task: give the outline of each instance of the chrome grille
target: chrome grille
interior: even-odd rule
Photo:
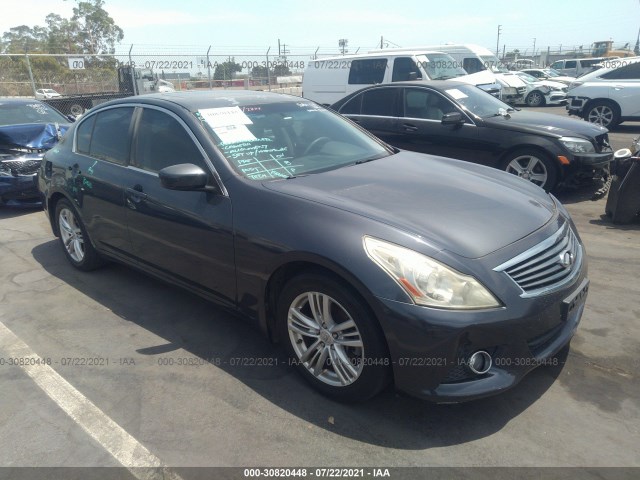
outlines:
[[[23,175],[32,175],[37,172],[41,165],[41,160],[7,160],[0,162],[0,168],[10,174],[14,176]]]
[[[531,297],[551,292],[572,280],[579,271],[582,263],[582,248],[576,236],[566,222],[556,233],[539,244],[494,269],[496,271],[504,271],[523,291],[522,297]]]

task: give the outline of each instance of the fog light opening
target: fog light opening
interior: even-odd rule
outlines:
[[[488,372],[492,365],[492,359],[490,355],[485,351],[477,351],[469,357],[468,365],[470,370],[474,373],[480,375],[484,374]]]

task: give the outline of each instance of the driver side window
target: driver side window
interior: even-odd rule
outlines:
[[[425,89],[410,88],[405,89],[404,102],[404,116],[406,117],[430,120],[441,121],[444,114],[456,111],[455,107],[446,99],[435,92]]]
[[[203,157],[203,156],[191,137],[184,128],[175,118],[161,111],[149,108],[144,108],[139,122],[134,150],[135,154],[132,164],[137,167],[152,172],[157,172],[163,168],[178,164],[188,163],[195,164],[206,172],[210,172]]]

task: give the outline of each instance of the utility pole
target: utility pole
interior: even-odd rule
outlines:
[[[536,38],[533,38],[533,45],[532,60],[535,56],[536,42]]]
[[[380,43],[380,49],[381,49],[385,48],[383,46],[383,36],[381,36]]]
[[[348,39],[339,39],[339,46],[341,50],[342,55],[346,55],[344,54],[348,51],[346,47],[347,47],[348,43]]]
[[[503,25],[498,25],[497,37],[496,48],[496,56],[500,55],[499,54],[499,42],[501,31],[501,26]]]

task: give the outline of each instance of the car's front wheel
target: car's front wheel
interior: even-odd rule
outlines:
[[[90,271],[102,265],[104,261],[92,245],[85,228],[76,210],[68,200],[62,199],[57,202],[55,212],[55,216],[59,232],[59,239],[66,256],[72,265],[77,268],[84,271]]]
[[[289,281],[281,293],[278,304],[278,320],[279,336],[292,362],[306,379],[318,390],[335,399],[343,401],[363,401],[376,395],[389,383],[391,376],[390,362],[385,340],[377,321],[359,296],[341,282],[320,274],[303,274]]]
[[[503,169],[507,172],[516,175],[537,185],[547,191],[551,191],[556,186],[558,177],[557,168],[549,158],[544,154],[535,150],[522,149],[511,153],[503,162]]]
[[[541,92],[537,91],[533,91],[527,95],[525,101],[528,107],[539,107],[545,105],[545,100],[544,96]]]

